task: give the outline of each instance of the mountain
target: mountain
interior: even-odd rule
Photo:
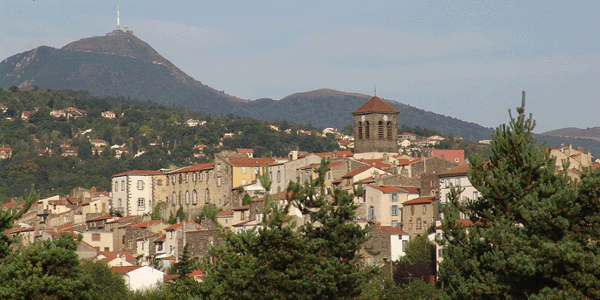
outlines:
[[[237,115],[268,120],[287,120],[292,122],[306,124],[310,123],[315,126],[324,127],[335,127],[341,131],[344,126],[354,123],[351,112],[372,97],[362,94],[341,92],[329,89],[322,89],[314,91],[293,94],[277,101],[270,99],[261,99],[239,105],[232,113]],[[486,128],[474,123],[465,122],[461,120],[423,110],[395,101],[383,99],[389,104],[400,112],[398,116],[398,124],[405,124],[412,127],[417,126],[437,130],[444,134],[452,133],[471,140],[489,139],[492,131],[490,128]]]
[[[370,96],[336,91],[326,89],[290,95],[280,100],[264,99],[249,101],[230,96],[205,85],[186,74],[158,53],[149,45],[128,31],[116,30],[105,35],[86,38],[73,42],[59,49],[44,46],[9,57],[0,63],[0,86],[6,88],[13,86],[24,88],[31,88],[85,90],[96,96],[123,96],[142,100],[146,100],[165,105],[178,105],[191,109],[219,115],[230,114],[266,120],[285,120],[322,127],[333,127],[341,129],[352,122],[351,111],[366,101]],[[445,134],[450,133],[472,140],[486,139],[490,137],[491,129],[449,117],[419,109],[396,101],[386,100],[393,107],[399,110],[399,124],[405,124],[412,127],[418,126],[437,130]]]
[[[35,86],[46,89],[61,89],[86,90],[95,96],[125,96],[143,100],[147,100],[166,105],[180,105],[191,109],[204,111],[214,114],[224,114],[232,110],[236,105],[248,101],[236,98],[215,90],[190,77],[160,55],[149,45],[131,33],[117,30],[105,35],[82,39],[71,43],[60,49],[44,46],[15,55],[0,62],[0,86],[7,88],[14,85],[23,88],[31,88]]]
[[[558,129],[542,133],[542,135],[552,136],[559,137],[568,137],[573,138],[590,139],[600,141],[600,127],[596,127],[584,129],[581,129],[573,127]]]

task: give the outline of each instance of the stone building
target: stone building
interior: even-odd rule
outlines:
[[[359,153],[375,152],[394,153],[398,153],[397,136],[397,127],[398,123],[397,116],[399,112],[379,98],[374,96],[358,108],[352,112],[354,119],[354,150],[355,156]]]
[[[214,172],[214,163],[207,163],[203,164],[198,164],[169,172],[166,176],[166,180],[165,187],[166,191],[165,196],[167,209],[160,212],[163,217],[168,218],[171,214],[175,215],[180,206],[182,208],[191,219],[202,211],[203,206],[213,202],[212,199],[216,199],[218,193],[225,194],[231,193],[230,189],[223,191],[217,184]]]

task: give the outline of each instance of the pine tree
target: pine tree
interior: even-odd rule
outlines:
[[[322,186],[323,180],[314,180],[308,184],[291,183],[287,189],[289,202],[284,205],[266,193],[262,211],[265,215],[261,228],[254,231],[244,231],[237,234],[225,232],[225,247],[211,249],[210,253],[214,258],[214,264],[206,267],[203,286],[205,297],[211,299],[342,299],[351,298],[360,294],[360,288],[368,273],[361,268],[359,250],[366,238],[366,230],[352,223],[356,207],[353,203],[353,194],[336,189],[328,196],[318,192]],[[292,203],[304,214],[309,216],[310,220],[296,229],[288,214]],[[261,183],[266,189],[270,184],[267,176],[262,176]]]
[[[556,174],[554,160],[545,146],[537,146],[531,133],[536,123],[524,114],[525,96],[523,92],[523,102],[515,119],[511,116],[509,125],[500,125],[492,135],[492,155],[488,163],[479,157],[471,157],[472,166],[469,172],[469,180],[480,193],[479,200],[461,204],[458,199],[459,189],[450,193],[451,205],[444,208],[443,232],[448,248],[440,267],[439,275],[442,299],[596,299],[600,297],[600,248],[597,242],[600,231],[600,202],[599,197],[600,171],[593,171],[583,174],[580,183],[571,182],[564,172]],[[467,227],[456,222],[458,210],[467,215],[474,224]]]

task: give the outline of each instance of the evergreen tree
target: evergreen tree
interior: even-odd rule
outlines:
[[[203,285],[204,295],[210,299],[340,299],[351,298],[359,295],[361,285],[366,279],[368,273],[361,268],[359,250],[366,238],[366,230],[352,223],[356,207],[353,203],[353,194],[336,189],[329,197],[320,193],[315,180],[304,186],[293,182],[288,186],[289,201],[284,205],[273,199],[267,192],[262,210],[265,215],[261,228],[238,233],[224,232],[225,243],[224,247],[211,249],[210,253],[215,259],[214,265],[207,266]],[[309,217],[308,221],[294,230],[295,226],[288,214],[292,203]],[[267,176],[262,176],[261,183],[264,187],[271,186]]]
[[[459,203],[459,190],[455,190],[450,194],[451,204],[444,209],[443,232],[448,248],[440,267],[439,275],[442,299],[600,299],[600,246],[597,242],[600,231],[600,170],[591,171],[583,174],[579,183],[571,182],[564,172],[556,174],[554,160],[544,146],[538,147],[530,134],[536,123],[524,115],[525,97],[524,93],[522,106],[517,108],[518,116],[510,119],[509,125],[500,125],[492,135],[492,155],[488,163],[479,157],[471,157],[472,166],[469,172],[469,180],[480,193],[479,200],[467,203]],[[474,224],[466,227],[455,221],[459,211],[467,215]]]

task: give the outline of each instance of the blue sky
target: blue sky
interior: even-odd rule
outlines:
[[[0,59],[44,45],[60,48],[70,42],[86,37],[102,35],[116,28],[116,8],[120,6],[121,28],[127,25],[136,35],[185,72],[207,85],[243,99],[273,98],[277,100],[294,93],[326,88],[372,95],[375,86],[379,97],[395,100],[412,106],[491,127],[508,121],[508,110],[520,105],[521,90],[528,92],[526,109],[537,120],[537,133],[564,127],[597,127],[600,107],[600,1],[370,1],[205,1],[104,1],[0,0]]]

